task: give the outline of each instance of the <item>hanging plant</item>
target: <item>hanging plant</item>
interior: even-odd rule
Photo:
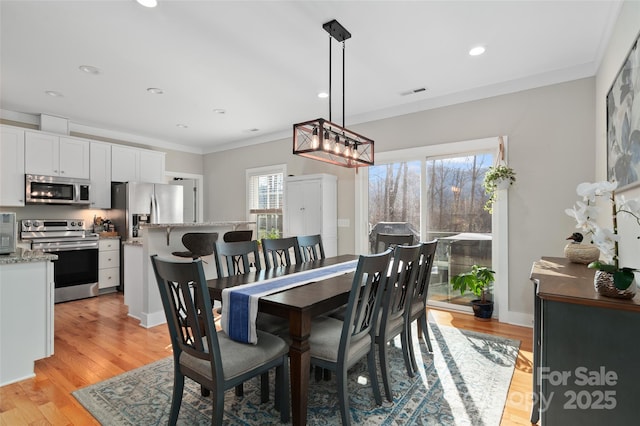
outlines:
[[[506,189],[516,181],[515,172],[513,169],[503,164],[498,164],[489,167],[484,177],[483,185],[485,192],[489,197],[485,204],[484,209],[490,213],[493,211],[493,205],[497,198],[497,191],[500,189]]]

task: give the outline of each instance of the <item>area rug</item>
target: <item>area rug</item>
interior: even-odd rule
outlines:
[[[349,371],[350,409],[353,423],[365,425],[499,425],[517,356],[520,342],[513,340],[430,323],[433,353],[428,353],[425,343],[414,339],[414,347],[419,365],[419,374],[409,379],[405,369],[399,342],[389,348],[391,373],[391,384],[394,395],[394,403],[386,402],[380,378],[383,406],[375,405],[364,361]],[[167,425],[172,392],[173,376],[172,357],[154,363],[73,392],[74,397],[103,425]],[[280,423],[279,416],[273,405],[273,384],[270,402],[261,405],[258,379],[245,383],[245,397],[236,397],[233,390],[226,392],[224,422],[230,425],[259,425]],[[308,425],[334,425],[341,424],[335,379],[317,382],[311,376],[308,409]],[[211,420],[211,399],[200,396],[200,386],[186,378],[183,402],[178,421],[182,425],[209,425]]]

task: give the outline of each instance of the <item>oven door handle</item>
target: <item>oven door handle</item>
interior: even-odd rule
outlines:
[[[35,243],[32,244],[32,250],[42,250],[45,252],[51,252],[66,251],[88,249],[98,249],[99,245],[95,242],[88,242],[84,243],[80,242],[67,245],[61,245],[54,243],[43,243],[39,244]]]

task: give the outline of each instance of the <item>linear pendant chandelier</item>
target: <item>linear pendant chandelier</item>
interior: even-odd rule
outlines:
[[[368,138],[347,129],[344,124],[345,106],[344,97],[345,89],[344,79],[345,71],[345,40],[349,39],[352,35],[335,19],[324,24],[323,27],[329,34],[329,121],[321,118],[296,124],[293,125],[293,154],[349,168],[356,168],[374,165],[374,141]],[[343,54],[342,59],[342,73],[343,83],[342,106],[343,118],[341,126],[331,121],[331,54],[332,38],[342,43]]]

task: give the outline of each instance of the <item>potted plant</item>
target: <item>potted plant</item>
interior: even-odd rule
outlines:
[[[487,294],[493,284],[495,271],[491,270],[490,268],[474,264],[470,271],[461,273],[451,278],[451,283],[454,290],[459,290],[462,295],[468,289],[479,298],[470,301],[476,318],[484,320],[489,320],[493,313],[493,301],[487,299]]]
[[[485,174],[483,182],[483,186],[486,194],[490,196],[485,204],[484,209],[492,214],[493,203],[497,200],[497,191],[500,189],[506,189],[516,181],[515,172],[513,169],[503,164],[497,164],[499,165],[490,166]]]

